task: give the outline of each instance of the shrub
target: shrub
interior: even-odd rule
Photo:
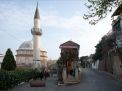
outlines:
[[[36,70],[30,69],[15,69],[17,70],[13,71],[0,70],[0,90],[6,90],[15,86],[21,83],[22,82],[27,82],[32,79],[36,79],[40,77],[39,76],[40,72]]]

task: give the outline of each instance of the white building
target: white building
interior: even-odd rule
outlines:
[[[16,49],[17,53],[16,58],[16,62],[17,66],[20,66],[18,67],[23,66],[21,67],[25,66],[28,67],[32,67],[33,63],[33,42],[31,41],[24,41],[19,47],[17,51]],[[43,67],[44,65],[44,67],[47,66],[47,52],[42,49],[40,51],[40,59]]]
[[[34,17],[34,25],[32,29],[31,28],[31,33],[33,36],[33,41],[26,41],[21,44],[17,51],[16,60],[17,65],[20,66],[24,66],[28,67],[27,66],[35,68],[47,67],[47,52],[40,47],[40,38],[42,34],[42,32],[40,24],[41,24],[40,19],[39,11],[38,6],[38,2],[37,5]]]
[[[92,62],[92,69],[98,69],[99,65],[99,60],[98,60],[94,62]]]
[[[3,54],[0,54],[0,67],[1,69],[1,64],[3,60],[4,56]]]

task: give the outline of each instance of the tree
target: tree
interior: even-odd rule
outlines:
[[[63,61],[61,57],[57,60],[58,70],[58,81],[64,82],[63,81],[63,76],[62,78],[63,68]]]
[[[12,52],[10,48],[7,49],[9,50],[7,50],[2,63],[1,65],[1,69],[3,69],[9,71],[14,70],[16,67],[16,63]]]
[[[98,60],[102,60],[105,54],[107,54],[109,50],[113,49],[115,46],[115,40],[112,38],[110,38],[106,36],[105,36],[103,37],[102,37],[101,41],[95,46],[96,50],[94,55],[93,56],[94,61]]]
[[[88,62],[87,63],[88,57],[89,56],[82,56],[82,58],[81,56],[79,60],[81,61],[81,65],[84,69],[85,67]]]
[[[100,20],[106,17],[107,14],[112,11],[114,7],[118,7],[122,2],[122,0],[88,0],[88,3],[85,3],[85,4],[88,9],[89,10],[87,14],[84,14],[83,18],[90,21],[88,22],[93,25],[94,25]]]

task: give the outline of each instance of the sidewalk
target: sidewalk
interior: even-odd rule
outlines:
[[[99,70],[91,69],[92,70],[93,70],[100,73],[101,74],[105,74],[112,78],[113,79],[119,81],[122,85],[122,76],[120,77],[121,76],[117,76],[108,72]]]
[[[46,86],[44,87],[30,87],[30,84],[28,83],[26,83],[16,86],[13,88],[9,90],[6,91],[54,91],[55,88],[58,87],[56,83],[57,78],[51,77],[50,77],[45,80],[43,78],[43,80],[46,84]]]

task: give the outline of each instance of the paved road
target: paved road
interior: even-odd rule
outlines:
[[[89,69],[83,69],[82,72],[82,77],[81,82],[80,84],[65,86],[57,86],[56,83],[56,78],[48,78],[46,81],[46,87],[30,87],[28,83],[27,85],[27,83],[19,86],[17,86],[14,88],[10,90],[7,91],[122,91],[122,83],[119,83],[119,82],[112,78],[113,77],[103,72],[94,71]]]

